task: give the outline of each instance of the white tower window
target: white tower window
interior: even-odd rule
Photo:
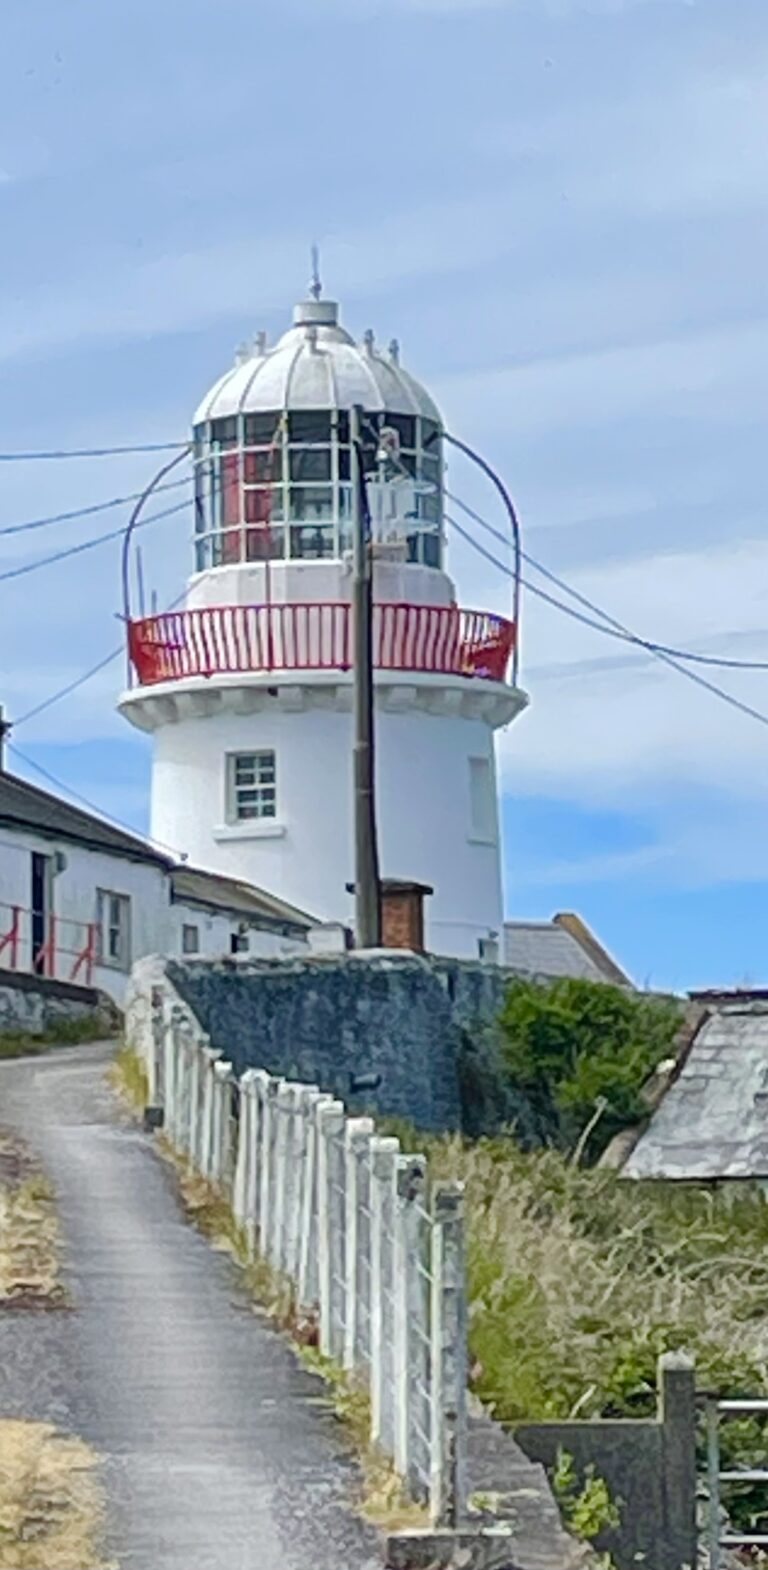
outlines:
[[[273,749],[254,752],[230,754],[227,760],[227,793],[228,821],[232,823],[253,819],[274,819],[276,815],[277,799],[276,794],[276,757]]]
[[[497,837],[497,827],[495,793],[493,771],[490,758],[486,757],[469,757],[470,831],[470,839],[484,843],[495,844]]]

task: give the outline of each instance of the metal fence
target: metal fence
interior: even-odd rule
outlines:
[[[174,1148],[229,1199],[251,1257],[261,1257],[291,1283],[297,1311],[316,1319],[320,1351],[337,1362],[370,1396],[371,1440],[390,1458],[412,1498],[425,1504],[435,1525],[455,1526],[463,1519],[466,1501],[466,1308],[461,1184],[428,1184],[424,1157],[401,1152],[398,1139],[378,1136],[372,1118],[349,1116],[342,1103],[312,1085],[291,1082],[251,1068],[238,1079],[201,1030],[198,1022],[167,983],[153,990],[151,1039],[147,1059],[151,1100],[163,1107],[165,1131]]]
[[[722,1399],[709,1395],[705,1400],[707,1443],[707,1526],[706,1534],[707,1570],[721,1570],[723,1562],[723,1550],[737,1551],[743,1549],[768,1550],[768,1534],[756,1532],[740,1533],[724,1528],[722,1507],[723,1493],[731,1485],[750,1483],[768,1485],[768,1469],[759,1467],[721,1470],[720,1441],[720,1418],[768,1418],[768,1399]]]

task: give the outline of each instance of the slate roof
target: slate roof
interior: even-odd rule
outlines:
[[[145,862],[165,868],[172,866],[171,858],[163,854],[139,836],[114,826],[95,814],[72,805],[16,776],[0,769],[0,823],[19,829],[26,829],[55,840],[79,843],[90,849],[100,850],[132,860]]]
[[[172,899],[177,902],[199,905],[211,910],[241,915],[244,919],[268,921],[272,926],[292,927],[305,931],[316,924],[315,919],[304,912],[262,889],[237,880],[186,865],[171,869]]]
[[[557,914],[549,921],[507,921],[504,925],[504,941],[503,964],[520,972],[547,979],[576,978],[610,982],[625,986],[631,985],[629,979],[580,919],[573,914]]]
[[[768,999],[748,998],[722,1003],[706,1015],[692,1041],[680,1069],[622,1170],[625,1176],[638,1178],[701,1179],[768,1177]]]

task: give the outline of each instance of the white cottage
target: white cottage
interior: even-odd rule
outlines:
[[[99,988],[121,1004],[132,963],[147,955],[218,957],[244,951],[263,958],[304,950],[313,921],[308,915],[265,892],[234,879],[176,863],[142,839],[0,769],[0,970],[20,971]]]

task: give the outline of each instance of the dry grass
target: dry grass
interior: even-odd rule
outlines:
[[[114,1093],[133,1111],[143,1112],[149,1101],[149,1083],[146,1069],[143,1059],[129,1046],[123,1044],[118,1047],[112,1064],[108,1072],[108,1078]]]
[[[108,1570],[99,1551],[103,1522],[103,1498],[94,1472],[96,1457],[79,1439],[59,1434],[52,1425],[14,1420],[0,1420],[0,1570]]]
[[[22,1142],[10,1134],[0,1133],[0,1307],[58,1307],[66,1302],[65,1292],[59,1281],[59,1253],[58,1230],[51,1187]]]
[[[462,1179],[466,1182],[470,1329],[477,1392],[507,1421],[553,1417],[640,1416],[654,1411],[657,1355],[666,1349],[684,1348],[696,1357],[700,1385],[733,1394],[768,1394],[768,1205],[761,1194],[746,1185],[728,1195],[684,1186],[622,1182],[613,1172],[576,1170],[555,1151],[524,1154],[509,1140],[482,1141],[471,1145],[447,1139],[427,1142],[432,1175]]]

